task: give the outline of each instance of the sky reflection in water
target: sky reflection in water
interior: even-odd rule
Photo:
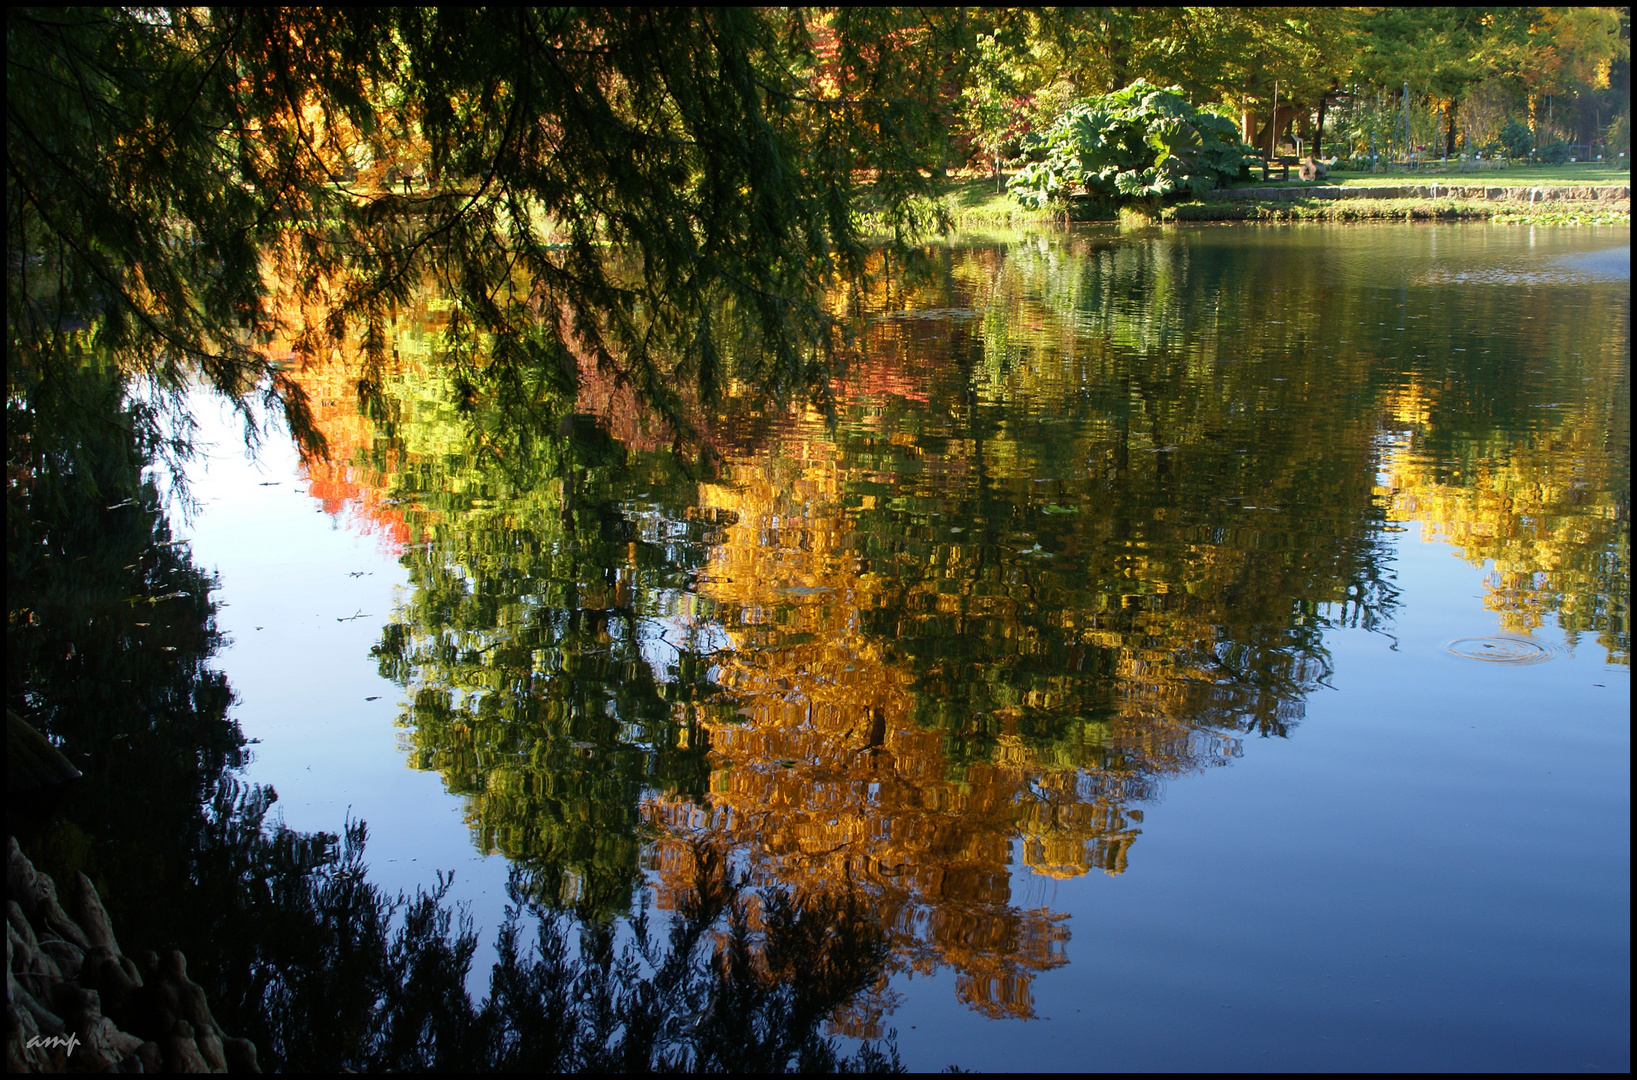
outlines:
[[[388,421],[359,417],[343,366],[303,368],[336,459],[297,478],[287,457],[255,481],[229,454],[202,482],[195,557],[221,570],[233,648],[223,656],[246,733],[264,739],[252,777],[277,784],[292,826],[335,829],[346,806],[372,824],[371,865],[394,888],[456,864],[480,925],[494,926],[506,861],[526,866],[539,896],[621,911],[650,886],[661,905],[685,882],[681,844],[700,835],[730,844],[757,880],[867,892],[891,930],[897,976],[842,1021],[856,1035],[896,1026],[911,1067],[1172,1068],[1625,1068],[1629,1063],[1629,253],[1627,231],[1357,226],[1069,235],[939,249],[912,285],[861,298],[861,357],[838,390],[838,417],[729,415],[716,432],[726,462],[709,476],[599,438],[585,424],[525,442],[473,447],[432,362],[442,315],[432,300],[398,324]],[[1531,641],[1551,659],[1523,666],[1470,659],[1485,643]]]

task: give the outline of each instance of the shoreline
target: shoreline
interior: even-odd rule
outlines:
[[[1077,217],[1060,209],[1048,214],[1019,207],[1017,213],[962,213],[952,215],[950,236],[982,235],[999,231],[1025,231],[1048,227],[1096,224],[1143,226],[1201,223],[1280,224],[1307,223],[1339,224],[1401,222],[1462,222],[1504,225],[1583,226],[1629,227],[1632,221],[1630,199],[1585,201],[1556,200],[1541,202],[1440,198],[1317,198],[1292,195],[1275,199],[1202,199],[1162,206],[1151,213],[1129,209],[1110,217]]]
[[[1160,224],[1197,222],[1294,223],[1332,223],[1461,221],[1507,225],[1630,226],[1630,199],[1612,199],[1536,202],[1445,197],[1354,197],[1344,198],[1287,196],[1275,199],[1206,199],[1164,207],[1151,220]]]
[[[1000,193],[986,194],[974,202],[970,193],[949,192],[942,200],[955,235],[1101,222],[1135,225],[1199,223],[1343,223],[1401,221],[1463,221],[1505,224],[1630,226],[1630,184],[1617,183],[1505,185],[1466,183],[1419,182],[1363,185],[1298,183],[1218,189],[1198,198],[1147,209],[1132,208],[1090,216],[1086,207],[1058,204],[1046,210],[1025,206]]]
[[[1434,199],[1443,198],[1534,203],[1543,202],[1607,202],[1630,201],[1629,184],[1491,185],[1423,182],[1414,184],[1390,184],[1364,185],[1332,184],[1273,185],[1218,189],[1204,195],[1204,201],[1231,200],[1271,201],[1303,199]]]

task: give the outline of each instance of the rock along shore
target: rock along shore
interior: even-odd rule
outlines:
[[[1428,183],[1415,185],[1351,186],[1329,185],[1308,186],[1284,185],[1219,190],[1209,193],[1205,198],[1234,201],[1317,199],[1449,199],[1482,200],[1532,203],[1545,202],[1612,202],[1630,199],[1629,185],[1498,186],[1488,185]]]
[[[66,910],[51,877],[35,869],[12,836],[8,838],[7,868],[8,900],[7,951],[7,1072],[260,1072],[255,1045],[247,1039],[226,1036],[212,1017],[202,986],[188,978],[184,954],[172,949],[162,958],[150,950],[135,963],[121,952],[96,889],[84,873],[77,874]]]

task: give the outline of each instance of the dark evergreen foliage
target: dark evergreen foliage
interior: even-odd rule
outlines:
[[[474,1003],[466,984],[478,940],[469,920],[444,904],[449,878],[432,891],[392,900],[364,880],[364,827],[355,823],[322,866],[274,877],[272,888],[233,920],[256,929],[241,948],[253,979],[239,984],[231,1015],[257,1044],[264,1059],[287,1071],[632,1072],[900,1071],[894,1047],[866,1043],[849,1056],[821,1028],[832,1013],[878,979],[885,959],[884,936],[858,902],[825,897],[802,905],[781,891],[747,892],[712,850],[699,849],[699,884],[659,936],[645,911],[625,922],[584,919],[542,908],[527,900],[516,872],[487,997]],[[265,868],[278,866],[273,841],[290,835],[276,829],[253,843]]]
[[[813,27],[800,11],[737,9],[14,9],[8,12],[8,388],[21,395],[92,355],[104,356],[170,408],[172,453],[185,453],[188,422],[179,398],[195,376],[238,401],[258,391],[281,410],[311,451],[319,448],[302,395],[261,349],[277,332],[312,353],[349,338],[361,349],[365,387],[386,358],[385,329],[396,307],[429,279],[457,304],[448,339],[464,401],[492,388],[511,403],[562,412],[585,358],[678,421],[685,398],[710,397],[731,378],[774,393],[824,393],[835,330],[818,300],[821,286],[862,270],[864,248],[852,196],[866,180],[900,232],[938,163],[964,23],[959,13],[846,10]]]

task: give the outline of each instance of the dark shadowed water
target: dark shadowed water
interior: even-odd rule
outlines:
[[[647,897],[663,909],[688,882],[690,840],[725,846],[754,881],[865,895],[892,941],[889,977],[836,1022],[843,1035],[893,1030],[912,1069],[1629,1069],[1630,305],[1629,230],[1387,225],[1059,234],[936,248],[910,281],[855,297],[857,358],[836,392],[836,413],[724,414],[713,435],[721,466],[684,468],[615,408],[616,444],[583,422],[531,440],[472,440],[435,361],[445,309],[432,300],[398,324],[384,419],[361,417],[342,366],[301,368],[336,457],[306,470],[281,446],[249,465],[224,424],[221,454],[195,480],[194,560],[220,571],[225,670],[246,735],[259,739],[249,777],[276,785],[288,825],[335,831],[349,812],[370,822],[372,876],[394,889],[455,868],[455,891],[491,938],[512,864],[544,902],[618,913]]]

